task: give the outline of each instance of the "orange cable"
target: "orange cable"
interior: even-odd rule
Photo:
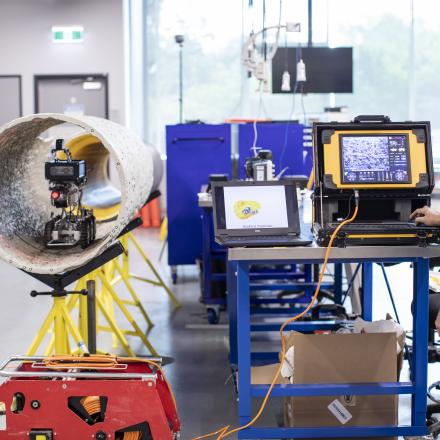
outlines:
[[[228,425],[224,427],[215,432],[211,433],[201,436],[191,439],[194,440],[200,440],[211,437],[218,434],[222,435],[227,433],[227,432],[231,426],[232,425]]]
[[[123,438],[123,440],[141,440],[142,438],[142,433],[138,431],[134,431],[130,432],[125,432]]]
[[[193,438],[192,440],[198,440],[211,437],[218,434],[217,440],[221,440],[233,434],[248,428],[255,424],[259,419],[263,413],[275,385],[280,375],[286,354],[286,342],[284,336],[284,330],[288,325],[306,315],[313,306],[319,294],[320,289],[324,276],[327,263],[330,256],[330,252],[334,241],[342,227],[354,221],[358,213],[358,206],[356,205],[353,215],[349,218],[341,222],[334,231],[331,236],[326,251],[315,292],[310,302],[304,311],[286,320],[280,328],[281,342],[281,361],[276,373],[273,378],[269,388],[257,413],[251,421],[245,425],[229,430],[230,424],[219,430],[200,437]]]
[[[92,355],[88,356],[74,355],[55,355],[47,358],[42,361],[46,368],[55,370],[74,369],[96,369],[100,370],[111,369],[120,369],[123,363],[130,363],[139,362],[148,364],[154,367],[160,372],[169,391],[177,413],[177,403],[171,387],[160,364],[154,361],[140,358],[120,357],[109,355]]]
[[[89,415],[92,419],[96,419],[101,413],[101,405],[100,396],[86,396],[81,399],[80,402]]]

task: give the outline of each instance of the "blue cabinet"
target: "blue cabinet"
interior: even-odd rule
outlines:
[[[304,145],[304,126],[301,124],[293,123],[257,123],[257,141],[256,146],[264,149],[268,149],[272,151],[277,175],[283,168],[288,167],[285,174],[296,175],[303,174],[309,176],[312,163],[306,161]],[[245,175],[244,167],[246,158],[254,154],[249,150],[253,146],[254,138],[254,125],[249,123],[239,126],[239,177],[244,179]]]
[[[231,126],[227,124],[216,125],[200,124],[179,124],[166,127],[167,161],[167,202],[168,224],[168,264],[172,266],[190,264],[195,264],[197,258],[201,258],[202,250],[202,233],[201,212],[198,206],[197,193],[200,192],[201,186],[207,183],[209,175],[214,173],[227,174],[231,177],[232,168],[231,153]]]
[[[202,234],[201,211],[198,206],[197,194],[203,185],[208,183],[209,174],[227,174],[232,178],[231,141],[231,124],[212,125],[208,124],[180,124],[166,126],[167,160],[167,201],[168,223],[168,263],[172,266],[194,264],[202,254]],[[288,166],[287,174],[310,174],[312,156],[306,157],[304,145],[304,126],[296,123],[258,123],[258,146],[272,150],[277,173],[284,167]],[[238,131],[238,174],[240,179],[245,177],[244,169],[245,159],[251,155],[250,149],[254,138],[253,124],[239,124]]]

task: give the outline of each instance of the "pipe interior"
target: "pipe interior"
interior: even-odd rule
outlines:
[[[75,158],[87,160],[88,170],[88,182],[84,191],[84,203],[96,209],[97,213],[104,213],[102,217],[97,219],[97,240],[88,248],[86,253],[91,252],[110,231],[116,222],[121,200],[120,192],[109,177],[109,163],[111,154],[99,139],[92,136],[89,141],[81,144],[80,137],[85,135],[80,126],[75,127],[78,135],[73,136],[62,136],[63,128],[68,135],[72,132],[72,124],[65,124],[64,121],[53,118],[36,118],[31,121],[26,121],[4,130],[0,135],[0,240],[2,245],[10,249],[18,257],[22,256],[43,254],[48,258],[56,258],[60,251],[59,249],[46,248],[44,238],[44,228],[52,213],[56,214],[61,212],[51,205],[48,183],[44,175],[44,163],[49,159],[51,150],[57,137],[71,138]],[[80,254],[85,252],[78,246],[62,250],[63,254]]]

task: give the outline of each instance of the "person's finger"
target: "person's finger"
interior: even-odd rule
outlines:
[[[415,223],[418,224],[420,223],[423,224],[426,222],[426,216],[418,216],[420,217],[415,217]]]
[[[429,207],[425,205],[424,207],[416,209],[411,215],[410,218],[413,219],[417,217],[418,216],[422,216],[426,215],[430,212],[430,208]]]
[[[417,209],[410,215],[410,219],[413,219],[422,214],[423,214],[422,209],[424,208],[419,208]]]

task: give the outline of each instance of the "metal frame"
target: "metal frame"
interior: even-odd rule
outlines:
[[[212,271],[212,259],[227,260],[227,249],[216,245],[214,238],[213,221],[213,207],[212,200],[199,202],[199,206],[201,210],[202,230],[202,257],[203,269],[202,273],[203,279],[202,299],[208,313],[208,322],[217,324],[221,306],[222,307],[229,303],[228,298],[212,298],[212,281],[227,281],[227,273],[216,273]],[[252,298],[250,302],[254,305],[273,304],[299,306],[303,303],[307,304],[311,298],[317,282],[313,282],[312,265],[305,265],[304,271],[300,271],[295,264],[291,264],[290,269],[285,270],[281,269],[273,271],[254,272],[250,273],[250,279],[254,282],[251,287],[251,291],[272,290],[283,290],[300,291],[305,290],[305,295],[298,299],[266,298]],[[335,302],[340,305],[342,297],[342,265],[338,264],[335,267],[335,278],[334,283],[323,283],[322,288],[333,289]],[[265,308],[255,307],[252,313],[262,315],[287,314],[292,312],[292,308],[278,307]],[[258,280],[279,280],[279,282],[268,284],[259,284]],[[235,363],[236,357],[231,357],[231,363]]]
[[[44,378],[53,378],[104,379],[127,379],[156,380],[156,374],[138,373],[119,373],[114,371],[110,372],[95,372],[89,371],[82,372],[42,371],[43,366],[40,364],[46,357],[26,356],[11,356],[0,365],[0,377],[13,378],[40,378],[44,376]],[[14,362],[32,362],[34,367],[36,368],[36,371],[19,371],[10,369],[6,369]],[[148,357],[142,359],[146,361],[151,361],[162,364],[162,358]]]
[[[23,116],[23,104],[22,85],[22,75],[16,74],[8,74],[6,75],[0,75],[0,78],[17,78],[19,81],[19,117]]]
[[[58,75],[45,74],[41,75],[34,75],[34,112],[39,114],[39,104],[38,85],[40,81],[51,79],[57,80],[58,79],[69,79],[73,80],[76,79],[85,80],[90,77],[97,78],[103,81],[105,85],[105,118],[109,120],[109,87],[108,74],[62,74]]]
[[[354,438],[388,436],[422,436],[428,434],[426,425],[427,381],[428,317],[429,258],[440,254],[440,247],[432,246],[426,249],[415,247],[356,247],[333,250],[329,262],[358,262],[363,264],[363,319],[371,319],[373,302],[373,262],[412,262],[414,273],[413,291],[414,299],[414,316],[413,320],[414,342],[412,361],[411,382],[356,384],[319,384],[297,385],[275,385],[272,396],[314,396],[346,394],[358,395],[407,394],[412,395],[412,411],[411,426],[379,426],[299,428],[251,427],[239,432],[238,439],[245,439],[336,438]],[[237,338],[239,413],[240,426],[249,423],[251,419],[251,403],[253,398],[264,396],[270,385],[251,385],[251,367],[255,357],[251,350],[251,332],[256,330],[251,323],[250,304],[250,289],[249,267],[252,263],[264,261],[280,263],[322,263],[325,249],[311,247],[290,249],[266,249],[256,252],[252,249],[234,249],[229,251],[229,266],[228,270],[229,296],[231,312],[231,338]],[[303,330],[328,329],[338,323],[300,322],[290,325],[288,330]],[[279,331],[279,325],[273,325],[272,331]]]

